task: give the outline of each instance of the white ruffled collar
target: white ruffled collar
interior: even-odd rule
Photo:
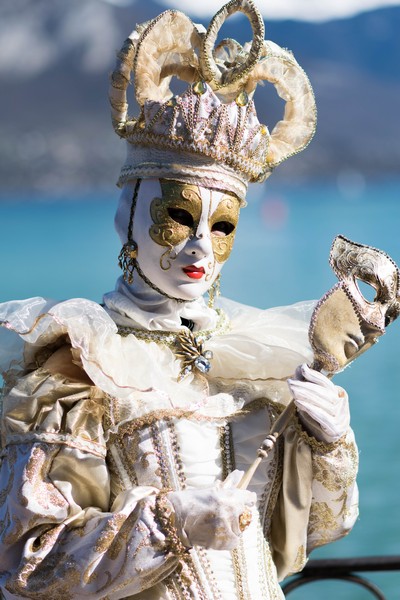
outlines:
[[[105,309],[117,325],[136,327],[152,330],[163,330],[174,331],[182,328],[182,318],[195,323],[195,330],[212,329],[216,327],[218,319],[218,315],[216,311],[208,307],[202,297],[190,302],[181,302],[165,297],[146,284],[140,277],[136,276],[134,283],[129,286],[122,277],[117,280],[115,291],[105,294],[103,298]]]

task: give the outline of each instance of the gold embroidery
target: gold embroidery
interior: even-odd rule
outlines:
[[[271,456],[267,473],[267,480],[259,504],[259,512],[263,526],[264,532],[267,538],[269,537],[269,532],[272,516],[277,500],[282,481],[283,461],[283,439],[278,437],[273,453],[269,455]],[[272,405],[266,406],[268,414],[268,420],[266,420],[266,428],[271,428],[271,424],[276,420],[277,416],[276,408]]]
[[[297,417],[293,417],[293,421],[296,431],[302,440],[303,439],[315,452],[326,453],[331,452],[341,445],[345,439],[345,435],[341,438],[334,442],[326,442],[318,440],[313,436],[307,433]]]
[[[6,442],[7,446],[28,444],[48,444],[60,446],[66,446],[70,448],[75,448],[84,452],[89,453],[101,458],[104,458],[106,454],[106,449],[104,445],[91,440],[86,440],[82,437],[78,437],[74,435],[68,434],[48,432],[35,432],[31,432],[16,434],[8,434],[6,437]]]
[[[207,585],[215,591],[214,597],[219,600],[220,596],[214,579],[206,553],[200,548],[195,548],[181,555],[179,564],[169,585],[174,589],[173,580],[180,592],[180,597],[191,599],[192,595],[190,588],[194,587],[200,599],[208,600],[208,596],[204,588],[205,584],[202,580],[201,573],[197,567],[201,565]],[[186,488],[186,481],[180,456],[181,452],[179,446],[173,420],[169,418],[151,426],[152,438],[157,458],[159,462],[164,484],[178,476],[178,488],[169,484],[167,488],[182,489]]]
[[[279,494],[281,487],[283,475],[283,460],[284,448],[283,439],[279,438],[275,446],[274,459],[271,464],[268,474],[268,483],[262,497],[260,504],[260,514],[263,506],[265,506],[264,522],[264,532],[268,540],[270,531],[272,517],[277,503]]]
[[[114,457],[110,451],[107,456],[107,467],[110,474],[110,505],[112,505],[117,495],[125,489],[124,483],[119,469],[116,461]]]
[[[165,427],[165,423],[162,421],[158,422],[154,422],[150,428],[151,433],[151,437],[153,444],[159,468],[156,475],[160,477],[162,481],[162,487],[166,489],[173,489],[172,483],[170,479],[170,466],[166,459],[166,454],[164,451],[162,440],[160,433],[161,429]]]
[[[243,540],[241,539],[238,547],[231,552],[235,579],[235,585],[239,600],[245,600],[248,596],[248,590],[246,585],[247,592],[245,594],[246,570],[246,566],[243,545]],[[235,468],[235,459],[232,432],[230,424],[228,423],[220,429],[220,440],[222,459],[223,472],[222,477],[224,480]]]
[[[108,521],[104,529],[99,536],[93,549],[94,552],[101,554],[105,553],[107,551],[111,559],[117,558],[120,548],[116,549],[115,545],[112,547],[114,541],[122,526],[126,520],[126,515],[119,513],[115,513]]]
[[[140,464],[143,469],[148,469],[150,465],[150,463],[147,457],[154,454],[155,453],[147,451],[142,454],[140,458]],[[132,457],[132,461],[134,460]]]
[[[26,479],[32,486],[36,500],[41,507],[48,510],[53,506],[67,509],[68,503],[52,482],[49,482],[48,475],[52,461],[59,451],[60,448],[44,444],[33,448],[25,469]],[[23,506],[28,506],[30,498],[25,496],[21,487],[20,496],[20,501]]]
[[[338,527],[337,521],[333,511],[326,502],[313,502],[311,507],[308,531],[309,535],[317,534],[321,538],[317,545],[322,545],[332,540],[329,533]]]
[[[199,422],[226,422],[226,416],[212,416],[203,415],[193,410],[181,409],[160,409],[148,413],[140,417],[130,420],[120,425],[117,433],[110,433],[110,443],[126,434],[131,435],[134,431],[150,427],[164,419],[186,419]],[[233,422],[250,413],[255,412],[270,405],[277,407],[269,398],[258,398],[248,404],[240,410],[236,411],[235,414],[230,416],[231,421]],[[119,399],[114,399],[116,403]]]
[[[218,588],[217,582],[214,574],[212,571],[210,563],[208,557],[207,552],[204,548],[198,547],[192,552],[192,563],[194,553],[196,553],[205,576],[207,583],[211,588],[212,592],[212,598],[216,600],[222,600],[221,594]],[[208,596],[205,597],[208,599]]]
[[[134,431],[130,436],[124,436],[115,440],[115,445],[117,449],[124,468],[128,474],[132,485],[138,485],[137,475],[135,471],[134,465],[138,458],[139,454],[139,431]]]
[[[291,574],[293,574],[297,573],[303,569],[307,561],[307,557],[305,548],[302,544],[298,549],[297,555],[295,560],[292,566],[290,575]]]
[[[53,527],[41,534],[35,539],[32,542],[32,546],[31,551],[34,552],[38,551],[40,549],[45,552],[51,550],[57,540],[64,529],[65,528],[64,524],[60,524],[60,525]]]
[[[319,482],[329,491],[334,492],[338,492],[344,489],[348,489],[353,483],[356,477],[358,466],[358,453],[354,444],[350,443],[342,442],[341,446],[336,448],[332,454],[332,459],[340,465],[349,464],[348,468],[335,469],[327,463],[325,456],[314,455],[313,460],[313,476],[315,480]],[[350,465],[349,463],[348,456],[350,459]]]
[[[181,591],[180,592],[175,572],[173,573],[164,580],[166,587],[171,598],[171,600],[181,600],[182,596]]]
[[[110,439],[113,443],[117,438],[121,438],[125,435],[132,435],[133,431],[144,429],[147,427],[151,427],[160,420],[175,417],[181,419],[190,419],[202,421],[210,421],[215,419],[197,414],[193,411],[189,411],[184,409],[162,409],[160,410],[152,411],[145,415],[124,423],[118,428],[118,433],[110,433]]]
[[[156,496],[155,511],[155,515],[166,537],[168,548],[171,551],[179,557],[184,556],[188,553],[189,549],[181,542],[174,524],[174,514],[172,506],[166,497],[166,494],[171,490],[163,490]]]
[[[185,479],[183,464],[181,458],[181,452],[178,441],[174,425],[171,419],[167,419],[166,422],[169,433],[171,444],[172,452],[174,459],[175,465],[175,469],[179,479],[181,488],[183,490],[186,486],[186,477]]]
[[[121,422],[120,407],[120,403],[118,399],[106,393],[104,401],[104,412],[103,417],[104,431],[113,431],[116,425]]]
[[[6,585],[6,589],[11,593],[26,598],[42,600],[73,600],[73,595],[72,588],[79,583],[81,578],[80,567],[72,557],[64,552],[57,552],[59,553],[47,554],[45,563],[39,558],[33,558],[27,561],[18,574],[18,579],[10,579]]]
[[[234,571],[235,580],[235,584],[239,600],[245,600],[249,597],[249,593],[246,574],[247,574],[247,569],[243,545],[243,540],[241,539],[237,548],[232,551],[232,556]]]
[[[282,600],[282,591],[277,581],[276,568],[272,558],[272,555],[269,542],[264,538],[261,527],[258,527],[257,533],[258,539],[257,546],[259,550],[258,557],[258,569],[262,579],[261,583],[263,590],[263,595],[260,594],[260,598],[267,598],[270,600]]]

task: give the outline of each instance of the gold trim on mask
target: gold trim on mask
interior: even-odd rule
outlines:
[[[167,246],[171,248],[179,244],[188,238],[193,234],[193,228],[178,222],[171,217],[169,213],[169,209],[179,209],[187,211],[191,215],[194,225],[200,221],[202,206],[202,199],[197,190],[197,186],[170,181],[160,180],[162,194],[161,198],[157,197],[153,199],[150,205],[150,211],[151,217],[154,223],[150,228],[149,233],[153,241],[162,246]]]
[[[222,236],[212,235],[211,237],[214,254],[217,262],[222,263],[227,260],[232,250],[235,237],[236,229],[238,223],[240,206],[239,201],[234,195],[226,194],[221,200],[218,206],[214,212],[209,218],[209,223],[210,231],[213,232],[213,226],[220,222],[227,222],[233,225],[233,230],[229,234]]]
[[[199,186],[166,180],[160,180],[162,198],[157,197],[153,199],[150,205],[150,214],[154,224],[150,226],[149,233],[151,238],[155,243],[170,248],[165,254],[169,254],[172,248],[195,235],[199,225],[202,213],[202,200],[199,190]],[[233,225],[233,230],[226,235],[211,235],[212,245],[216,261],[220,263],[225,262],[229,256],[232,249],[239,216],[240,202],[233,194],[225,193],[217,208],[208,220],[211,234],[214,226],[220,222],[225,221]],[[170,209],[186,211],[190,216],[191,223],[185,224],[179,222],[170,215]]]

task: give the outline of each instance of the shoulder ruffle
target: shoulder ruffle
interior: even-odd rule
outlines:
[[[220,303],[221,308],[226,312],[231,322],[231,328],[229,332],[221,336],[213,338],[208,345],[214,352],[213,369],[213,376],[241,379],[261,380],[274,379],[285,379],[294,373],[295,369],[304,362],[311,362],[313,357],[312,351],[308,338],[308,331],[311,314],[315,305],[314,301],[303,302],[284,307],[280,307],[264,310],[240,304],[224,298]]]
[[[0,304],[0,368],[3,374],[8,371],[24,373],[35,368],[35,358],[41,349],[54,343],[61,336],[67,335],[73,348],[78,352],[84,369],[95,385],[109,395],[128,401],[135,409],[129,411],[129,418],[135,418],[156,409],[182,409],[221,416],[230,414],[241,407],[239,401],[226,392],[210,397],[206,378],[190,375],[181,382],[177,381],[181,365],[169,347],[139,340],[132,335],[122,337],[117,332],[117,326],[106,311],[97,303],[82,298],[55,303],[39,297],[27,300]],[[228,333],[214,336],[206,344],[206,348],[212,350],[214,355],[210,380],[217,378],[234,381],[243,380],[255,381],[288,378],[299,364],[312,358],[307,336],[309,317],[314,303],[304,303],[285,308],[264,311],[224,300],[222,307],[231,317],[231,327]]]

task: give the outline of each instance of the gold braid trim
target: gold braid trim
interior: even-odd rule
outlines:
[[[244,407],[229,415],[213,416],[200,414],[193,409],[157,409],[135,418],[122,424],[116,433],[110,433],[110,440],[112,441],[126,434],[130,435],[135,431],[148,427],[164,419],[185,419],[198,422],[219,422],[224,423],[228,417],[230,421],[235,421],[246,415],[259,410],[267,406],[272,406],[279,412],[284,409],[283,405],[278,405],[267,398],[257,398],[249,403]],[[114,418],[111,422],[111,415],[108,415],[107,423],[111,423],[115,426],[121,420],[117,418],[119,411],[119,399],[108,395],[109,403],[113,406]]]
[[[190,549],[183,544],[178,535],[174,522],[174,511],[172,506],[165,495],[172,490],[163,490],[156,496],[155,507],[155,515],[167,540],[168,549],[176,555],[181,558],[187,555]]]
[[[293,423],[294,427],[300,438],[308,444],[314,451],[325,454],[333,451],[344,443],[346,439],[346,434],[337,440],[333,442],[327,442],[319,440],[312,435],[311,435],[306,431],[297,415],[293,416]]]

